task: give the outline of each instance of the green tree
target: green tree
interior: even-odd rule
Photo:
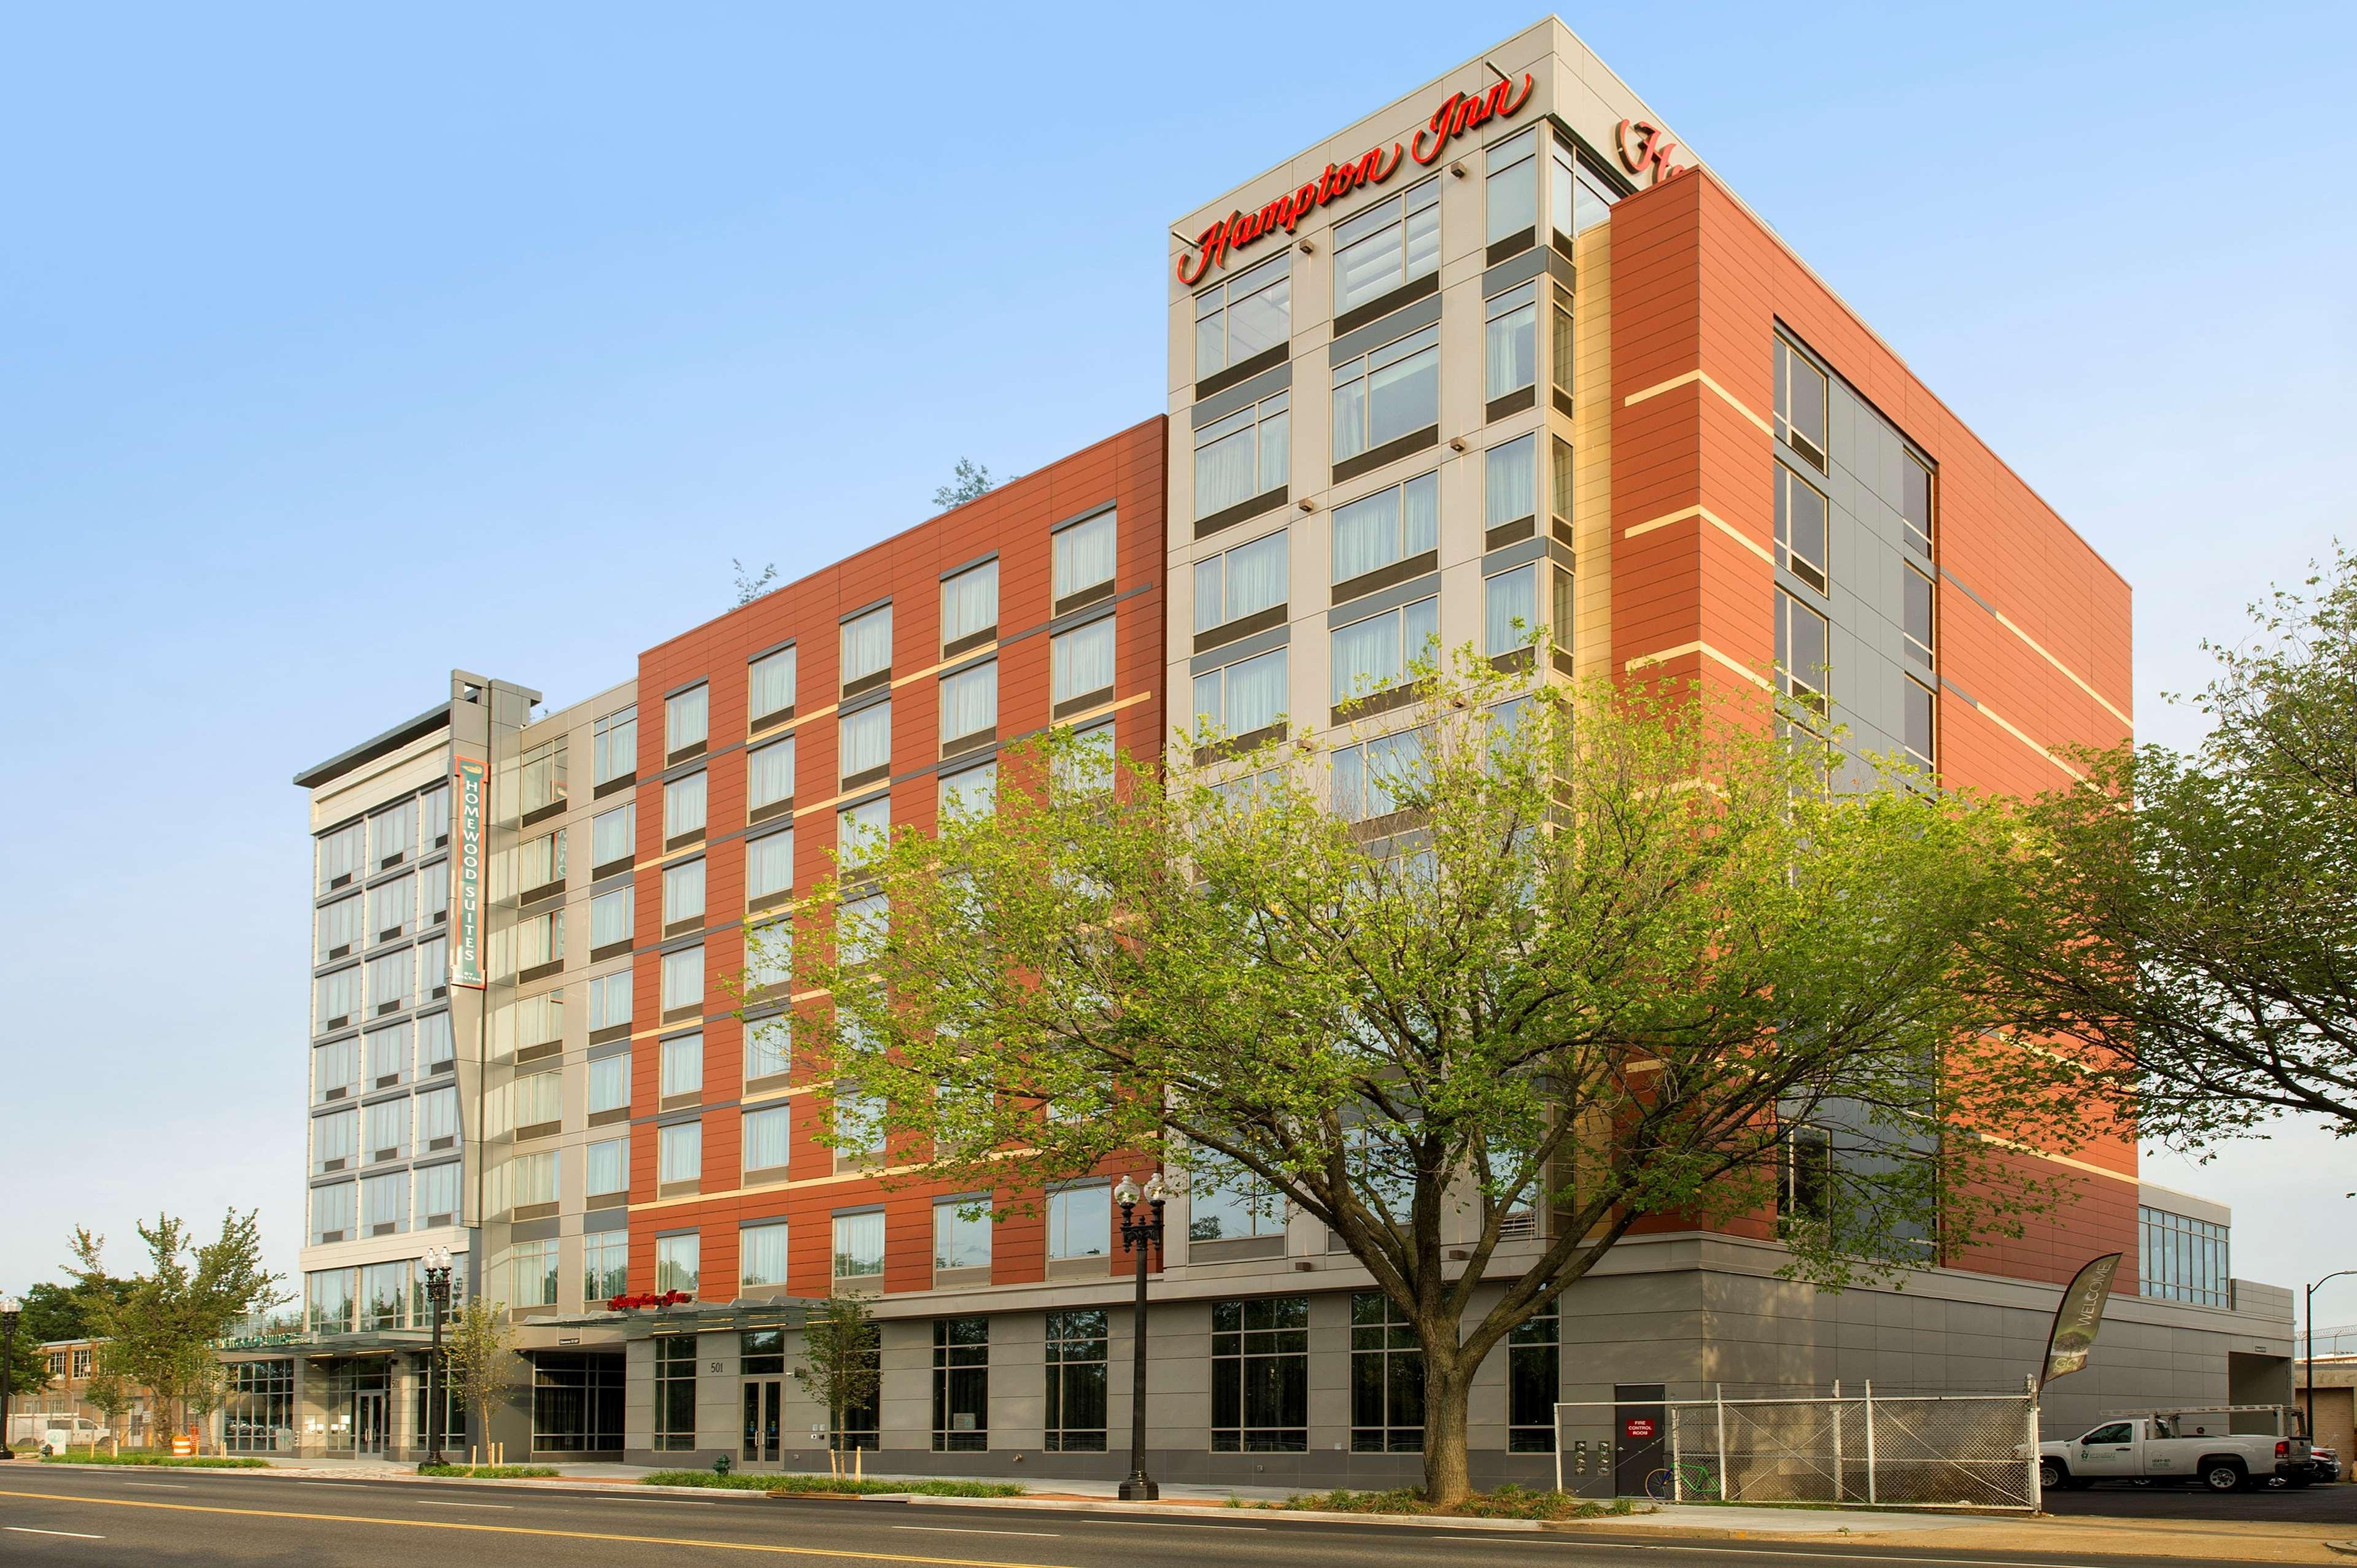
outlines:
[[[758,575],[750,574],[740,560],[731,558],[735,579],[736,605],[740,608],[771,591],[780,571],[775,563],[766,564]]]
[[[5,1375],[9,1392],[13,1395],[34,1394],[47,1387],[49,1376],[45,1354],[39,1348],[44,1336],[34,1332],[20,1321],[14,1341],[13,1349],[5,1367],[0,1369]]]
[[[2030,1027],[2083,1043],[2115,1065],[2110,1078],[2144,1133],[2190,1146],[2254,1132],[2284,1112],[2316,1113],[2344,1135],[2357,1133],[2357,562],[2343,553],[2296,591],[2281,590],[2250,609],[2255,635],[2237,648],[2204,642],[2221,672],[2192,702],[2213,725],[2197,751],[2131,745],[2079,757],[2087,779],[2028,805],[2022,818],[2039,853],[2025,858],[2010,917],[1988,928],[1990,968],[2005,990],[1996,1002]]]
[[[196,1242],[182,1220],[167,1215],[136,1229],[150,1255],[148,1272],[120,1279],[109,1273],[102,1260],[103,1239],[78,1227],[70,1241],[74,1261],[68,1267],[97,1344],[96,1369],[151,1391],[152,1443],[186,1424],[192,1393],[201,1399],[213,1342],[229,1334],[242,1316],[284,1303],[283,1278],[264,1267],[256,1214],[231,1209],[214,1240]]]
[[[23,1315],[18,1332],[38,1340],[58,1341],[94,1337],[88,1307],[81,1294],[70,1287],[44,1280],[27,1288],[22,1296]],[[130,1286],[127,1281],[112,1281],[110,1292],[118,1304],[127,1295]]]
[[[83,1396],[85,1402],[99,1411],[118,1447],[120,1436],[115,1424],[140,1402],[120,1372],[102,1359],[94,1360],[92,1374],[85,1386]]]
[[[962,456],[955,466],[952,483],[938,488],[934,493],[933,503],[937,509],[945,510],[973,500],[990,491],[997,482],[992,478],[986,466],[974,464],[970,459]]]
[[[2071,1065],[2009,1042],[1956,972],[2008,868],[2005,819],[1877,768],[1867,789],[1837,793],[1824,743],[1791,744],[1817,716],[1684,688],[1532,691],[1469,654],[1378,700],[1383,734],[1345,729],[1330,771],[1305,748],[1274,744],[1244,757],[1211,730],[1188,737],[1212,769],[1168,779],[1062,731],[1003,758],[998,809],[898,841],[817,893],[802,918],[795,990],[830,993],[797,1021],[825,1070],[880,1105],[895,1163],[919,1178],[1002,1190],[1151,1162],[1190,1176],[1200,1199],[1250,1187],[1328,1226],[1416,1333],[1424,1363],[1426,1493],[1442,1504],[1465,1496],[1468,1391],[1491,1350],[1598,1264],[1640,1219],[1715,1224],[1778,1213],[1792,1275],[1826,1285],[1902,1273],[2055,1202],[2058,1185],[1994,1140],[2065,1151],[2083,1133],[2066,1101]]]
[[[483,1424],[480,1441],[488,1444],[490,1414],[505,1401],[522,1376],[522,1361],[513,1350],[514,1332],[507,1312],[500,1305],[477,1295],[460,1304],[446,1321],[443,1373],[451,1394],[466,1411],[478,1413]],[[453,1444],[465,1441],[463,1426],[448,1435]]]
[[[873,1402],[880,1386],[879,1332],[862,1298],[855,1294],[831,1296],[811,1307],[803,1322],[801,1356],[792,1374],[815,1402],[824,1404],[829,1413],[830,1449],[841,1448],[845,1412]]]

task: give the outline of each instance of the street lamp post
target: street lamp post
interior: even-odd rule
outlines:
[[[1146,1337],[1148,1247],[1161,1247],[1164,1232],[1165,1191],[1159,1173],[1150,1175],[1142,1192],[1135,1181],[1125,1176],[1113,1194],[1121,1206],[1121,1233],[1124,1249],[1135,1255],[1134,1359],[1132,1401],[1131,1475],[1120,1484],[1118,1496],[1123,1500],[1151,1500],[1158,1498],[1158,1486],[1146,1473],[1145,1458],[1146,1434]],[[1141,1195],[1149,1206],[1151,1219],[1134,1218]]]
[[[2308,1435],[2312,1445],[2316,1440],[2316,1424],[2314,1409],[2315,1382],[2315,1332],[2313,1297],[2315,1290],[2333,1279],[2343,1275],[2357,1274],[2357,1267],[2334,1272],[2305,1286],[2305,1300],[2308,1328],[2306,1349],[2306,1421]]]
[[[426,1290],[431,1314],[431,1337],[426,1382],[428,1450],[424,1467],[440,1466],[446,1463],[442,1449],[444,1420],[444,1399],[439,1385],[440,1358],[444,1318],[450,1301],[451,1255],[446,1248],[436,1247],[423,1259]]]
[[[0,1296],[0,1461],[12,1460],[15,1455],[9,1438],[9,1412],[14,1365],[13,1351],[22,1305],[16,1297]]]

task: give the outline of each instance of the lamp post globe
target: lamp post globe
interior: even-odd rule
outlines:
[[[441,1341],[444,1320],[450,1301],[452,1257],[447,1249],[438,1246],[429,1251],[422,1261],[430,1311],[431,1342],[426,1366],[427,1452],[422,1469],[444,1465],[443,1444],[447,1399],[440,1386]]]
[[[7,1437],[14,1369],[14,1344],[22,1308],[21,1301],[12,1296],[0,1296],[0,1461],[12,1460],[15,1456]]]

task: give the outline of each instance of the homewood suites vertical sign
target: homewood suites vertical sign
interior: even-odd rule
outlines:
[[[483,859],[483,836],[488,785],[485,763],[479,759],[456,757],[458,837],[457,887],[457,929],[451,961],[451,983],[480,989],[485,985],[481,958],[481,898]]]

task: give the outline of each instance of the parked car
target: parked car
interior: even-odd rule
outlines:
[[[2230,1412],[2185,1411],[2110,1419],[2073,1439],[2040,1444],[2041,1486],[2063,1489],[2113,1479],[2149,1483],[2197,1482],[2212,1491],[2231,1492],[2251,1485],[2305,1487],[2316,1479],[2309,1444],[2306,1437],[2231,1433],[2228,1429]]]
[[[2341,1477],[2341,1466],[2337,1448],[2311,1445],[2309,1452],[2314,1470],[2314,1479],[2322,1482],[2338,1482]]]

